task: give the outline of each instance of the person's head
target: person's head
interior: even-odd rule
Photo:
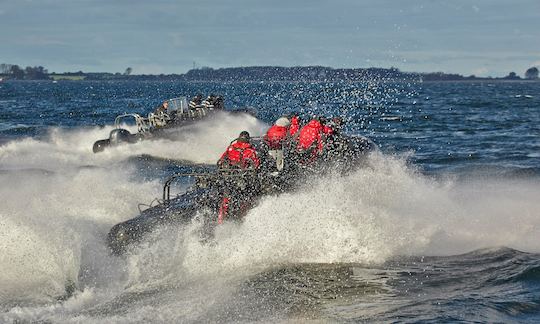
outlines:
[[[290,126],[290,121],[288,117],[284,116],[276,120],[275,125],[278,126],[282,127],[286,127]]]
[[[245,131],[243,131],[239,134],[238,141],[241,142],[249,142],[250,140],[250,136],[249,132]]]
[[[168,101],[164,101],[162,105],[165,109],[167,109],[169,104],[169,102]]]

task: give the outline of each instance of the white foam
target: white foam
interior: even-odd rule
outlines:
[[[202,163],[215,162],[230,140],[234,139],[241,130],[247,129],[254,135],[260,134],[266,125],[247,114],[234,115],[225,113],[214,119],[209,119],[180,131],[177,142],[167,140],[142,142],[137,144],[120,146],[99,154],[94,154],[91,149],[94,141],[109,133],[113,127],[66,130],[53,128],[45,139],[26,138],[8,142],[0,147],[0,195],[3,201],[0,210],[0,260],[4,265],[0,274],[0,305],[18,304],[22,305],[51,302],[65,293],[66,284],[73,283],[85,291],[95,288],[101,299],[105,292],[115,286],[123,292],[127,287],[141,287],[141,282],[134,274],[141,271],[136,267],[122,266],[120,259],[109,256],[105,244],[105,236],[112,225],[137,215],[137,203],[147,202],[159,195],[162,184],[157,181],[144,182],[132,176],[137,172],[121,162],[127,157],[144,153]],[[113,299],[115,293],[105,294]]]
[[[535,197],[540,196],[540,184],[532,182],[485,179],[477,179],[464,183],[450,179],[436,180],[423,176],[406,165],[403,159],[375,155],[371,158],[369,167],[363,168],[348,177],[327,177],[315,180],[299,192],[264,198],[259,205],[250,212],[241,226],[229,225],[220,227],[216,234],[217,245],[213,247],[201,246],[192,241],[184,241],[186,254],[181,263],[190,271],[199,273],[207,271],[239,271],[239,269],[269,267],[281,264],[310,262],[331,263],[378,263],[399,255],[443,255],[468,252],[475,249],[497,246],[505,246],[531,252],[540,252],[540,243],[537,239],[540,228],[540,203]]]
[[[108,148],[103,152],[96,154],[92,152],[93,143],[98,140],[108,138],[113,126],[68,130],[56,128],[51,129],[48,136],[43,140],[28,138],[12,141],[0,146],[0,164],[3,169],[11,169],[30,168],[52,170],[62,170],[66,168],[90,165],[106,166],[126,159],[127,157],[147,154],[158,157],[180,160],[185,160],[195,163],[215,163],[231,140],[236,138],[242,130],[247,130],[254,136],[260,136],[268,126],[249,114],[233,114],[224,112],[194,124],[180,128],[175,132],[172,140],[164,139],[148,140],[133,144],[126,144]],[[129,131],[134,132],[133,128],[127,127]]]
[[[83,169],[62,174],[56,173],[49,174],[36,172],[26,173],[19,172],[0,175],[0,195],[3,199],[0,215],[0,261],[3,265],[0,275],[0,285],[2,289],[0,296],[0,303],[9,300],[33,301],[49,300],[63,295],[69,281],[78,284],[80,269],[98,268],[109,261],[104,242],[104,235],[113,224],[137,214],[137,202],[146,201],[158,191],[158,182],[138,183],[129,180],[129,173],[116,170],[94,169]],[[97,259],[89,260],[92,255]]]
[[[203,163],[214,164],[219,158],[229,143],[237,137],[241,131],[246,130],[253,136],[261,136],[268,126],[249,114],[242,114],[218,113],[217,115],[197,123],[180,128],[175,133],[172,140],[143,141],[134,145],[126,146],[122,146],[115,148],[123,152],[128,149],[131,154],[149,154],[154,156],[182,160],[187,160],[196,163]]]
[[[98,154],[91,153],[91,145],[102,128],[67,131],[54,130],[46,141],[27,139],[0,145],[0,163],[4,169],[46,169],[53,172],[25,171],[0,173],[0,195],[3,200],[0,211],[0,264],[4,265],[0,274],[0,305],[17,304],[29,306],[12,308],[1,316],[0,320],[38,320],[99,322],[103,317],[85,314],[84,310],[105,305],[116,300],[131,304],[123,294],[158,291],[159,305],[143,302],[126,307],[128,314],[105,314],[107,322],[150,321],[158,308],[162,321],[195,320],[234,287],[234,278],[243,278],[261,270],[285,264],[310,262],[333,263],[379,263],[399,255],[436,255],[461,253],[484,247],[505,246],[531,252],[540,252],[538,237],[540,230],[540,184],[534,181],[475,178],[462,183],[451,179],[436,180],[422,175],[408,165],[405,158],[373,154],[365,167],[345,177],[331,175],[310,181],[297,192],[265,197],[250,211],[241,225],[229,224],[217,227],[216,244],[200,244],[197,230],[200,225],[196,221],[184,230],[170,228],[159,231],[124,261],[109,256],[104,244],[104,236],[112,225],[137,214],[137,203],[146,201],[160,193],[161,184],[157,181],[145,182],[133,178],[133,170],[118,162],[139,149],[137,145],[128,145]],[[186,131],[182,139],[169,143],[190,152],[200,148],[193,156],[180,149],[158,146],[154,154],[200,162],[214,161],[229,141],[241,130],[246,128],[255,133],[266,126],[249,116],[233,117],[219,121],[209,120]],[[68,281],[74,281],[81,291],[64,303],[56,302]],[[229,131],[220,122],[238,122],[238,129]],[[208,298],[202,310],[200,292]],[[88,164],[100,167],[80,168]]]

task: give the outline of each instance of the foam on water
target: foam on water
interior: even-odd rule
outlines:
[[[136,215],[138,202],[147,202],[160,193],[161,184],[157,181],[141,182],[132,176],[136,171],[121,162],[128,157],[144,152],[166,157],[202,163],[215,161],[225,146],[242,130],[247,129],[255,135],[261,133],[266,126],[251,116],[243,114],[233,115],[224,113],[215,119],[210,119],[188,127],[178,134],[182,141],[172,142],[167,140],[147,141],[132,145],[119,146],[100,154],[93,154],[91,148],[94,141],[104,134],[108,134],[112,127],[69,130],[51,129],[49,136],[42,140],[27,138],[9,142],[0,147],[0,195],[3,201],[0,211],[0,245],[2,249],[0,260],[4,265],[0,275],[0,304],[47,302],[64,294],[66,284],[71,282],[83,288],[91,280],[93,286],[110,285],[110,258],[104,244],[104,236],[113,224]],[[235,126],[226,127],[223,123]]]
[[[2,249],[0,256],[3,268],[0,274],[0,285],[2,289],[1,301],[17,299],[36,301],[63,296],[68,280],[77,285],[80,267],[85,266],[84,262],[99,262],[91,267],[99,268],[102,262],[108,261],[107,252],[103,243],[104,233],[115,223],[137,213],[137,203],[146,200],[148,196],[155,193],[159,186],[158,182],[140,183],[129,180],[128,172],[102,169],[82,169],[64,174],[56,173],[8,173],[0,175],[0,194],[3,198],[0,221],[0,245]],[[97,256],[95,260],[88,259],[92,255]]]
[[[104,243],[104,236],[112,225],[137,214],[137,204],[159,195],[161,184],[157,181],[143,182],[132,175],[137,172],[123,162],[127,156],[143,153],[201,163],[213,163],[227,144],[243,128],[259,135],[265,125],[252,117],[225,115],[218,119],[201,122],[181,131],[177,141],[161,140],[122,146],[97,154],[90,152],[93,142],[111,129],[53,130],[45,140],[27,139],[10,142],[0,147],[0,164],[5,171],[0,174],[0,192],[3,202],[0,212],[0,262],[3,266],[0,276],[0,305],[9,309],[0,319],[8,321],[14,320],[95,321],[124,322],[152,320],[158,308],[162,321],[203,319],[210,308],[226,301],[224,297],[241,279],[265,269],[293,263],[379,263],[399,255],[436,255],[467,252],[481,247],[504,246],[540,253],[538,237],[540,230],[540,185],[534,181],[480,178],[459,182],[453,179],[433,179],[423,175],[407,164],[406,158],[373,154],[366,166],[346,176],[330,175],[308,181],[298,192],[266,197],[247,215],[242,225],[227,224],[216,229],[216,244],[200,244],[197,230],[200,225],[196,220],[184,230],[170,228],[159,231],[125,260],[109,256]],[[56,301],[71,280],[80,290],[65,302]],[[145,293],[153,291],[160,302],[137,301]],[[114,310],[103,305],[116,302]],[[231,130],[227,123],[235,124],[237,128]],[[27,306],[10,308],[14,304]]]
[[[183,159],[198,163],[203,163],[214,164],[221,155],[229,143],[237,137],[241,131],[246,130],[254,137],[261,136],[268,127],[265,123],[248,114],[237,114],[221,113],[213,117],[185,127],[180,128],[176,136],[174,144],[168,146],[168,151],[165,151],[166,156],[171,156],[178,159]],[[164,153],[156,150],[154,155],[163,156]],[[151,149],[150,154],[154,154]]]
[[[121,161],[131,156],[146,154],[170,159],[185,160],[195,163],[215,163],[228,143],[235,138],[243,130],[247,130],[254,136],[260,136],[268,126],[249,114],[232,114],[224,112],[202,121],[179,129],[174,135],[172,139],[160,139],[143,141],[134,144],[111,147],[98,154],[92,153],[92,145],[96,140],[108,138],[110,132],[114,127],[110,125],[102,128],[90,128],[70,130],[54,128],[50,130],[48,137],[43,140],[28,138],[9,142],[4,145],[0,146],[0,160],[3,168],[18,169],[22,167],[52,170],[57,170],[73,166],[97,165],[102,166]],[[123,125],[133,133],[135,128]]]
[[[241,131],[245,130],[249,131],[252,136],[260,136],[268,126],[251,115],[245,114],[234,114],[223,112],[201,121],[190,125],[179,128],[172,133],[169,139],[160,139],[148,141],[144,141],[130,145],[123,145],[110,148],[99,154],[105,154],[109,156],[126,156],[148,154],[153,156],[181,160],[186,160],[195,163],[203,163],[214,164],[220,156],[224,149],[232,140],[236,138]],[[103,138],[108,136],[110,129],[102,133],[108,135]]]
[[[140,248],[131,258],[133,268],[137,270],[134,280],[155,280],[205,276],[248,275],[266,268],[297,263],[354,263],[367,264],[380,263],[397,256],[406,255],[443,255],[464,253],[480,248],[504,246],[531,252],[540,252],[540,244],[537,239],[540,227],[540,203],[535,199],[540,193],[540,185],[534,182],[479,178],[460,183],[451,178],[435,179],[424,176],[406,164],[406,159],[375,154],[370,159],[367,166],[345,177],[333,175],[307,182],[300,191],[263,198],[259,205],[250,211],[241,225],[227,224],[217,228],[215,245],[201,245],[197,232],[198,223],[194,222],[186,231],[162,231],[148,244]]]
[[[182,263],[194,272],[238,270],[251,267],[264,267],[290,263],[378,263],[399,255],[442,255],[468,252],[475,249],[497,246],[506,246],[530,252],[540,252],[540,244],[537,239],[540,229],[540,203],[535,197],[540,196],[540,184],[533,182],[486,179],[473,179],[466,183],[456,182],[451,179],[436,180],[424,176],[407,166],[404,159],[373,155],[367,166],[346,177],[329,176],[306,184],[302,191],[264,198],[259,205],[250,212],[241,226],[230,225],[219,228],[216,237],[218,243],[215,247],[209,248],[189,242],[184,250],[188,253]]]

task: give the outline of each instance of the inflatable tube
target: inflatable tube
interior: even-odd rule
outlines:
[[[112,227],[107,236],[107,244],[113,255],[120,255],[125,253],[128,247],[143,240],[147,234],[153,231],[161,225],[167,225],[187,223],[196,215],[198,210],[202,209],[206,204],[217,205],[217,202],[212,201],[210,202],[206,201],[207,197],[213,197],[216,195],[210,195],[207,190],[198,190],[196,191],[189,191],[167,202],[149,208],[143,211],[136,217],[115,225]]]
[[[99,140],[94,143],[93,147],[93,151],[94,153],[98,153],[104,151],[109,145],[110,147],[110,140],[108,139],[104,139],[106,140]]]

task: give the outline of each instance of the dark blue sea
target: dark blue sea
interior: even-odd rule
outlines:
[[[422,322],[535,323],[540,321],[540,82],[450,82],[416,83],[375,80],[327,83],[254,82],[250,83],[169,82],[9,81],[0,82],[0,323],[265,323]],[[111,226],[138,215],[138,204],[149,204],[161,195],[163,182],[170,174],[194,165],[214,164],[228,143],[243,129],[260,136],[283,113],[298,112],[306,118],[313,115],[340,116],[346,121],[344,133],[369,137],[378,147],[358,169],[346,175],[325,174],[296,191],[266,197],[245,217],[243,224],[224,224],[215,232],[216,244],[201,244],[195,222],[183,229],[163,227],[124,257],[111,256],[104,241]],[[107,138],[117,115],[125,113],[146,114],[165,99],[198,94],[222,94],[228,111],[179,130],[176,137],[116,146],[96,155],[92,151],[93,142]]]

